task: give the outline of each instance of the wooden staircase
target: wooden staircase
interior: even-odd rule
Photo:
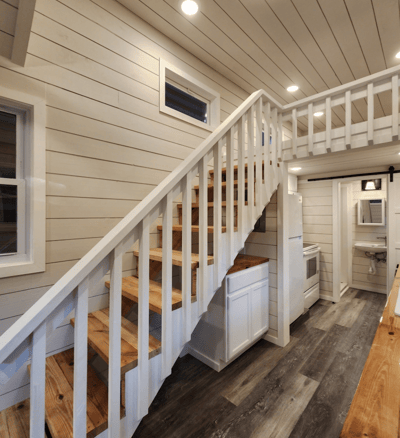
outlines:
[[[46,359],[46,420],[48,437],[73,438],[72,416],[74,363],[74,349],[69,349]],[[110,328],[109,307],[88,314],[88,343],[92,352],[88,365],[87,418],[87,437],[95,437],[107,428],[108,415],[107,408],[108,388],[90,365],[96,355],[109,365],[109,332]],[[121,320],[121,356],[122,396],[125,392],[125,374],[136,367],[138,363],[138,326],[123,316]],[[5,430],[5,437],[20,437],[29,432],[29,399],[8,409],[5,417],[3,412],[0,421],[0,433]],[[135,276],[123,277],[121,292],[124,299],[122,315],[127,314],[127,309],[139,302],[139,278]],[[173,244],[172,261],[173,266],[182,266],[182,216],[182,204],[178,204],[179,225],[173,225]],[[149,279],[149,310],[162,315],[162,284],[157,281]],[[149,249],[149,260],[154,264],[149,276],[155,278],[163,266],[162,247]],[[199,254],[191,254],[192,286],[192,303],[196,302],[197,270],[199,266]],[[149,360],[161,353],[161,342],[149,334]],[[182,308],[182,290],[172,287],[172,311]],[[199,203],[192,203],[192,233],[199,233],[198,216]],[[213,208],[212,195],[214,186],[213,173],[211,169],[210,176],[208,209]],[[159,241],[161,246],[163,228],[160,224],[157,228],[160,235]],[[125,414],[123,396],[121,399],[121,419]],[[210,254],[207,258],[208,265],[213,265],[214,259]],[[214,234],[214,227],[210,225],[207,229],[209,234]],[[225,196],[226,184],[222,184],[222,195]],[[226,168],[222,168],[222,178],[225,179]],[[199,186],[193,186],[198,198]],[[227,227],[222,225],[221,232],[226,233]],[[75,319],[71,318],[70,323],[75,327]],[[139,258],[139,251],[134,251],[135,256]],[[104,283],[110,289],[110,281]],[[222,206],[227,206],[223,201]],[[235,186],[239,183],[235,180]]]

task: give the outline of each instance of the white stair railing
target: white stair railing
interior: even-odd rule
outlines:
[[[149,271],[150,229],[154,221],[162,215],[163,226],[162,249],[162,379],[170,374],[173,360],[172,302],[172,217],[173,201],[181,195],[183,200],[182,291],[182,345],[188,341],[197,319],[192,322],[192,258],[192,187],[198,174],[200,183],[199,194],[200,209],[199,214],[199,287],[197,291],[198,317],[205,311],[215,291],[221,282],[265,206],[261,201],[269,199],[277,184],[275,176],[277,163],[276,138],[282,138],[281,128],[276,123],[277,113],[281,111],[281,106],[262,90],[254,93],[179,166],[40,299],[11,327],[0,338],[0,382],[5,383],[27,360],[31,359],[31,437],[44,437],[45,401],[45,363],[46,337],[75,311],[74,405],[72,425],[74,437],[83,437],[86,433],[87,342],[89,302],[89,290],[109,273],[110,277],[108,405],[108,437],[132,436],[134,426],[148,411],[149,401]],[[138,361],[137,374],[127,372],[125,408],[128,418],[121,430],[120,411],[121,356],[121,288],[124,252],[139,245],[139,304]],[[214,206],[213,210],[214,242],[213,288],[209,291],[208,240],[208,165],[214,167]],[[221,230],[223,223],[222,174],[222,148],[226,148],[226,205],[225,212],[227,249],[223,247]],[[261,142],[263,123],[268,127],[272,124],[273,146],[268,145],[269,132],[265,134],[265,148]],[[235,189],[234,160],[236,148],[238,152],[238,200],[234,198]],[[245,172],[246,163],[248,176],[246,183]],[[273,121],[269,120],[271,106]]]

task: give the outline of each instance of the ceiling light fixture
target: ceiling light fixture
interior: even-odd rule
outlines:
[[[400,52],[399,52],[394,56],[398,59],[400,59]]]
[[[198,6],[196,2],[192,0],[184,0],[181,6],[182,11],[186,14],[188,15],[192,15],[196,14],[198,10]]]
[[[297,171],[301,170],[301,167],[295,167],[293,168],[288,169],[292,171]]]
[[[323,115],[324,113],[320,111],[319,112],[315,112],[314,115],[315,117],[319,117]]]
[[[287,89],[287,91],[292,92],[294,92],[298,90],[300,88],[296,85],[291,85],[293,86],[289,86]]]

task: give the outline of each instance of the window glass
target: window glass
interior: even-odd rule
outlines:
[[[0,111],[0,178],[16,178],[16,115]]]
[[[13,185],[0,185],[0,255],[13,253],[17,253],[17,186]]]
[[[166,82],[165,87],[165,105],[173,109],[191,117],[202,122],[207,123],[207,103],[200,100],[186,92]]]

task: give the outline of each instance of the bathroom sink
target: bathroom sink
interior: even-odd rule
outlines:
[[[384,243],[363,242],[356,242],[354,245],[355,248],[359,250],[372,253],[387,252],[387,248]]]

